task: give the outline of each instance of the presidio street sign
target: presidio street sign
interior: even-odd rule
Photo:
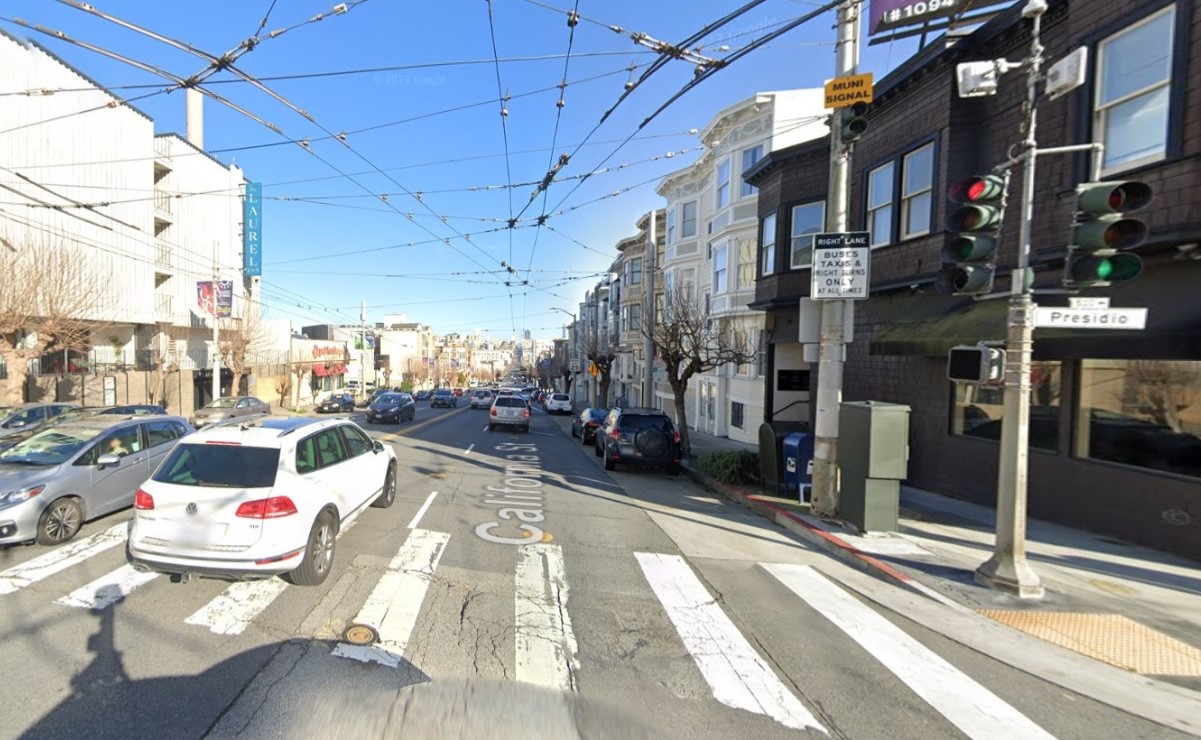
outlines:
[[[1071,298],[1069,307],[1035,307],[1034,326],[1038,328],[1063,328],[1129,330],[1145,330],[1147,308],[1110,308],[1108,298]]]
[[[817,234],[813,236],[813,249],[810,298],[817,300],[837,300],[842,299],[863,300],[869,298],[870,276],[870,231]]]

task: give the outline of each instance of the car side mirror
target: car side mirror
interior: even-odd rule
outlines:
[[[97,467],[101,468],[109,466],[115,466],[120,464],[120,457],[115,454],[103,454],[98,457],[97,462]]]
[[[373,444],[373,452],[376,454],[380,453],[384,451],[384,444],[376,439]]]

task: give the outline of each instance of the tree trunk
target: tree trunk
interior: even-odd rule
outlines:
[[[607,407],[608,405],[609,390],[611,382],[609,375],[605,374],[600,382],[600,395],[598,401],[599,404]]]
[[[229,395],[236,396],[241,395],[240,390],[241,381],[245,372],[241,369],[237,369],[233,371],[231,386],[231,394]]]
[[[686,458],[691,456],[691,445],[686,413],[686,398],[687,382],[670,381],[673,392],[678,431],[680,435],[681,457]]]

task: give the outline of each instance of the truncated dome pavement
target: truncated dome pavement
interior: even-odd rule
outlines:
[[[978,611],[984,616],[1052,643],[1114,666],[1143,675],[1201,677],[1201,650],[1121,615],[1062,612],[1038,612],[984,609]]]

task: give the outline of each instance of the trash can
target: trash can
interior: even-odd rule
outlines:
[[[759,448],[760,476],[764,490],[773,491],[777,495],[781,494],[784,483],[784,458],[782,452],[782,440],[789,434],[797,432],[809,433],[811,429],[807,422],[765,422],[760,425],[758,434]]]
[[[784,463],[784,486],[786,494],[797,493],[800,502],[808,500],[812,481],[813,451],[814,442],[812,434],[804,433],[792,433],[785,437],[782,444]]]
[[[839,516],[862,532],[896,530],[899,511],[899,481],[907,476],[910,406],[874,401],[840,403],[839,428],[839,459],[840,477]]]

